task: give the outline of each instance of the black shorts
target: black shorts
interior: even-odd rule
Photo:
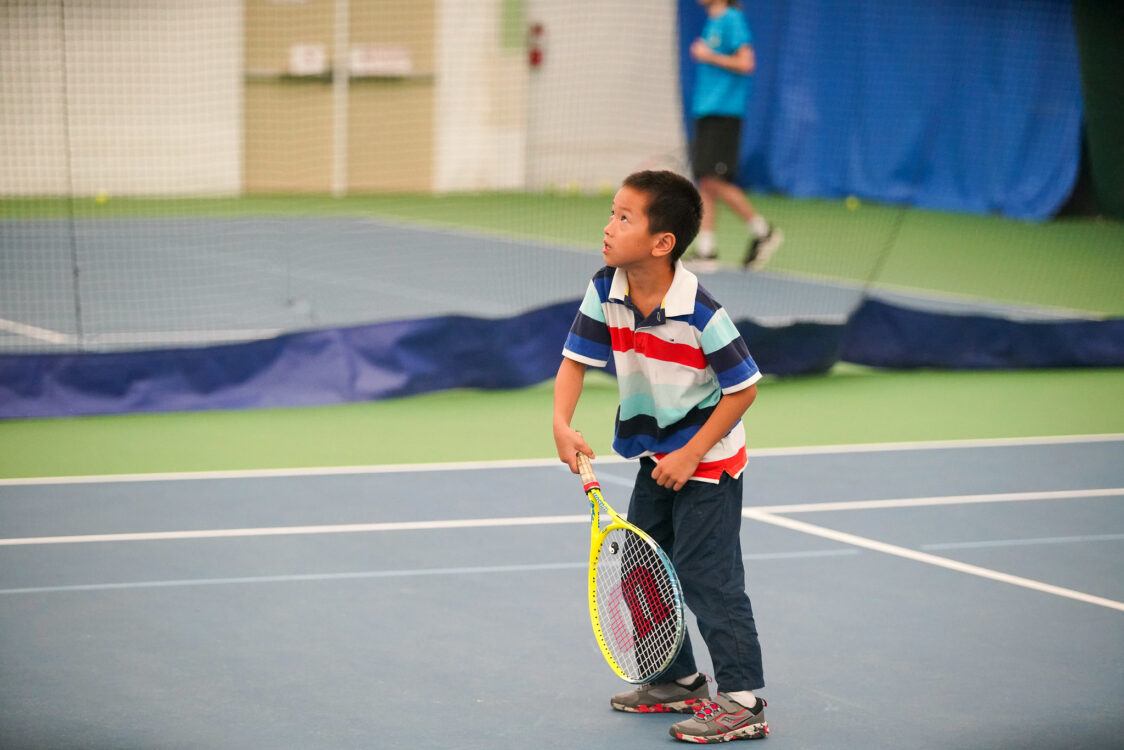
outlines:
[[[736,180],[742,122],[740,118],[727,116],[707,116],[697,120],[694,139],[691,151],[693,173],[696,179],[708,176],[715,176],[731,182]]]

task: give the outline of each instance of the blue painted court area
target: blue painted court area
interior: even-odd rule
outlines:
[[[638,748],[682,746],[666,734],[675,717],[620,714],[609,709],[608,696],[627,687],[605,665],[590,632],[585,593],[589,519],[579,480],[559,464],[542,463],[436,466],[0,483],[0,746],[8,750],[68,748]],[[750,463],[742,537],[749,585],[765,650],[771,748],[1111,748],[1124,734],[1124,435],[1097,438],[756,452]],[[625,510],[634,464],[603,459],[595,463],[609,502]]]
[[[599,245],[600,226],[591,227],[589,248],[581,250],[530,240],[508,239],[469,231],[416,226],[363,218],[211,218],[203,219],[33,220],[3,223],[0,234],[0,353],[133,350],[250,341],[298,331],[451,315],[497,318],[580,298],[602,260],[591,250]],[[725,268],[703,273],[703,284],[726,306],[732,317],[774,326],[800,321],[843,323],[867,294],[889,303],[931,312],[1000,316],[1008,319],[1045,321],[1084,316],[1080,313],[929,293],[919,290],[868,289],[858,283]],[[75,242],[82,250],[78,275],[71,257]]]

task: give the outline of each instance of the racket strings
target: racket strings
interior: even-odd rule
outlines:
[[[621,671],[636,681],[644,681],[655,676],[666,668],[677,652],[681,639],[682,624],[680,594],[668,562],[648,541],[628,529],[612,529],[601,543],[596,566],[597,586],[596,607],[604,642]]]

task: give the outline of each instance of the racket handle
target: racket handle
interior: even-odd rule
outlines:
[[[577,455],[577,460],[580,476],[584,486],[586,493],[592,488],[600,489],[599,483],[595,475],[589,459],[585,454],[579,452]]]

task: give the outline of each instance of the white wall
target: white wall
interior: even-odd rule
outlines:
[[[522,50],[505,50],[501,48],[500,0],[438,0],[437,13],[436,148],[434,184],[437,191],[467,191],[487,189],[521,189],[524,184],[526,169],[527,118],[526,113],[528,67]]]
[[[103,189],[113,194],[233,194],[241,189],[242,139],[242,2],[238,0],[152,0],[148,1],[90,0],[81,4],[67,3],[65,16],[58,1],[5,0],[0,15],[0,195],[91,194]]]
[[[437,153],[435,184],[440,191],[514,188],[599,189],[615,185],[630,172],[643,167],[683,167],[685,149],[681,116],[676,49],[676,3],[670,0],[524,0],[525,25],[544,24],[545,59],[540,68],[530,69],[525,52],[500,51],[498,39],[500,0],[438,0]]]
[[[1,0],[0,5],[0,195],[73,194],[233,194],[242,190],[242,0],[92,0],[68,4],[64,19],[61,0]],[[438,0],[435,184],[439,190],[578,188],[599,189],[615,186],[631,170],[651,166],[682,166],[684,149],[675,44],[676,8],[674,0],[524,0],[526,21],[545,25],[545,59],[541,69],[529,70],[524,52],[500,49],[500,0]]]
[[[641,168],[685,168],[685,150],[678,75],[676,2],[670,0],[527,0],[527,21],[545,24],[545,61],[530,77],[527,187],[534,189],[549,187],[594,189],[617,185],[629,173]]]

